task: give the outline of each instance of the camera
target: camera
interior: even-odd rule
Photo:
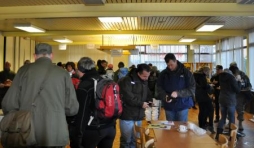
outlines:
[[[166,96],[166,102],[170,102],[174,101],[175,98],[174,98],[170,96]]]

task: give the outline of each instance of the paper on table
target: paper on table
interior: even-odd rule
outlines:
[[[160,124],[167,125],[174,125],[174,122],[172,121],[160,121]]]
[[[163,129],[171,129],[171,126],[163,124],[151,124],[147,127],[150,128]]]

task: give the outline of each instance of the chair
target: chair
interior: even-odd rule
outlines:
[[[237,132],[238,128],[235,124],[231,123],[230,126],[230,131],[231,129],[230,134],[230,139],[229,148],[234,148],[236,146],[237,138],[236,139],[237,135]]]
[[[149,140],[145,143],[145,148],[154,148],[154,139],[151,139]]]
[[[218,141],[220,145],[220,148],[227,148],[228,146],[228,139],[226,138],[227,137],[221,134],[219,134],[219,138]]]
[[[145,133],[144,138],[145,136],[145,142],[150,141],[148,140],[155,138],[149,135],[150,133],[150,129],[148,127],[146,130],[145,128]]]
[[[136,147],[138,148],[140,146],[142,148],[144,148],[144,142],[145,144],[144,139],[144,133],[145,129],[142,127],[138,126],[136,122],[135,121],[134,128],[134,133],[136,141]]]

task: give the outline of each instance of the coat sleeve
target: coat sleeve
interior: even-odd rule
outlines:
[[[187,87],[185,89],[179,90],[177,91],[178,97],[184,97],[182,98],[195,96],[195,86],[196,88],[195,80],[192,73],[188,70],[185,70],[185,78],[187,75],[187,80],[186,78],[187,83]]]
[[[133,106],[142,107],[143,105],[143,104],[142,100],[138,98],[133,94],[132,89],[132,88],[134,84],[132,84],[130,78],[128,77],[126,77],[124,78],[119,81],[120,91],[122,98],[123,103],[127,104],[131,106]]]
[[[158,100],[162,100],[165,99],[165,98],[167,94],[165,90],[164,91],[163,81],[164,83],[163,76],[164,78],[164,73],[162,72],[159,76],[157,80],[157,83],[156,88]]]
[[[94,99],[89,97],[94,97],[94,95],[89,95],[87,90],[81,89],[78,88],[76,91],[79,104],[80,104],[79,115],[82,115],[83,117],[82,122],[83,122],[82,126],[83,124],[83,129],[85,129],[89,120],[91,113],[90,109],[92,104],[96,103],[91,101],[93,100],[91,99]]]
[[[234,92],[235,90],[235,93],[239,93],[241,89],[241,82],[236,80],[232,75],[231,79],[230,83],[231,81],[231,86]]]
[[[65,114],[68,116],[72,116],[77,114],[79,107],[79,106],[76,95],[75,91],[74,86],[72,83],[72,81],[68,74],[65,77],[66,84],[64,85],[66,85],[65,90]]]
[[[4,97],[2,103],[2,107],[4,114],[6,114],[10,111],[15,110],[19,110],[20,107],[19,98],[21,91],[21,81],[20,83],[21,77],[20,79],[21,75],[21,72],[23,68],[20,68],[16,76],[15,76],[11,86],[10,87]]]

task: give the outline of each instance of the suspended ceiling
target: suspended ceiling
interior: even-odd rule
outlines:
[[[183,37],[198,38],[194,43],[199,44],[213,44],[220,39],[231,36],[246,36],[249,30],[254,28],[254,5],[241,5],[236,3],[235,0],[107,0],[104,6],[85,6],[82,0],[9,0],[0,0],[0,30],[4,36],[19,36],[28,37],[40,42],[47,42],[53,44],[57,44],[51,39],[55,38],[66,37],[74,41],[74,44],[86,44],[91,43],[109,45],[117,44],[121,41],[125,44],[147,44],[151,43],[164,44],[179,44],[178,40]],[[224,22],[225,26],[217,31],[201,33],[194,30],[205,22]],[[30,23],[46,30],[46,33],[29,33],[18,30],[12,26],[17,23]],[[97,16],[121,16],[124,22],[118,23],[102,23],[98,20]],[[124,38],[114,35],[128,35]]]

